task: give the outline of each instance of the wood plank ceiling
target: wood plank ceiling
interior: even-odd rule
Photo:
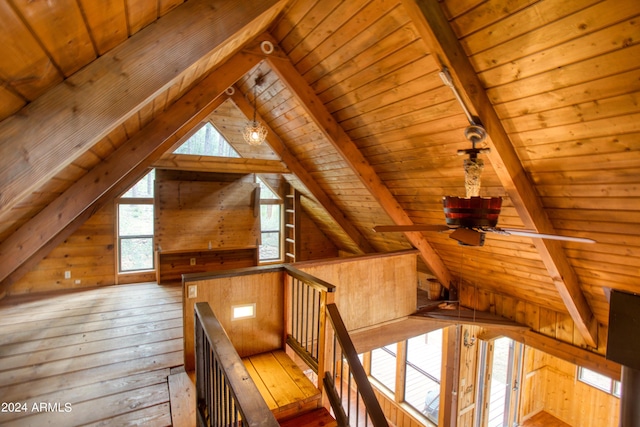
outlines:
[[[110,185],[75,209],[61,198],[106,162],[124,159],[116,153],[150,127],[162,128],[176,112],[198,103],[195,113],[155,143],[167,150],[206,116],[237,146],[238,124],[251,110],[255,77],[263,73],[265,80],[257,89],[258,114],[270,128],[270,149],[255,153],[254,157],[282,160],[293,174],[292,181],[303,192],[306,211],[343,251],[356,253],[393,250],[414,246],[420,250],[426,269],[447,284],[462,279],[474,286],[570,314],[587,345],[596,346],[595,326],[608,323],[607,287],[640,293],[640,173],[640,109],[637,102],[640,89],[640,3],[632,0],[389,0],[261,1],[251,5],[229,1],[113,0],[99,6],[87,0],[66,0],[53,3],[1,0],[0,9],[0,155],[0,253],[5,283],[47,252],[52,244],[116,191],[134,181],[161,154],[149,149],[148,156],[126,167],[119,182],[100,174]],[[372,227],[381,224],[443,224],[442,195],[464,195],[462,161],[455,151],[470,147],[462,132],[468,124],[464,112],[438,74],[447,65],[470,110],[488,127],[490,154],[485,156],[482,195],[504,197],[499,225],[593,238],[598,244],[561,243],[489,234],[484,247],[462,248],[445,233],[372,233]],[[57,203],[62,213],[73,210],[64,223],[37,219],[40,212]],[[236,94],[228,101],[223,86],[211,88],[216,79],[235,84]],[[205,86],[217,101],[207,111],[198,95]],[[54,232],[30,241],[16,237],[46,228]],[[275,45],[274,53],[265,56],[257,44],[267,39]],[[10,261],[27,246],[29,250],[17,261]],[[232,60],[235,67],[219,68]]]

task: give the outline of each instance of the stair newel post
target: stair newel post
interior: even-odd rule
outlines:
[[[287,274],[285,269],[285,272],[283,273],[284,279],[283,281],[284,285],[284,290],[283,294],[284,296],[283,313],[284,317],[283,340],[283,348],[287,348],[286,347],[287,340],[289,335],[293,333],[293,329],[294,309],[292,298],[293,288],[293,278],[291,275]]]
[[[319,315],[320,329],[318,347],[318,379],[317,383],[322,395],[322,404],[326,409],[330,410],[331,406],[326,394],[323,389],[325,384],[323,382],[325,373],[328,369],[331,360],[333,337],[333,329],[328,327],[328,317],[326,308],[328,304],[333,304],[335,299],[335,294],[332,292],[322,292],[320,299],[320,310]],[[331,367],[329,372],[333,372],[333,367]]]

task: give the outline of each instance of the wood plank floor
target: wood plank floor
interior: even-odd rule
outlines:
[[[520,424],[523,427],[571,427],[570,425],[553,416],[546,412],[542,411]]]
[[[148,283],[52,293],[46,295],[4,298],[0,305],[0,426],[21,426],[134,425],[157,426],[172,425],[168,381],[172,368],[183,365],[182,303],[180,287]]]

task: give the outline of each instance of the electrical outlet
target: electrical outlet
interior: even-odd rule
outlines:
[[[196,258],[190,258],[190,265],[192,266],[196,265]]]
[[[75,279],[74,283],[77,285],[81,284],[81,280],[79,279]]]
[[[65,271],[64,274],[64,278],[66,279],[70,279],[71,277],[71,271]]]
[[[188,298],[196,298],[197,296],[197,285],[192,285],[188,286]]]

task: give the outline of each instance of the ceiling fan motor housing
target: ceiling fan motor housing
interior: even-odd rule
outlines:
[[[447,225],[468,228],[473,228],[496,227],[501,208],[502,198],[498,197],[482,198],[484,197],[474,197],[464,198],[452,196],[447,196],[443,198],[443,204]]]

